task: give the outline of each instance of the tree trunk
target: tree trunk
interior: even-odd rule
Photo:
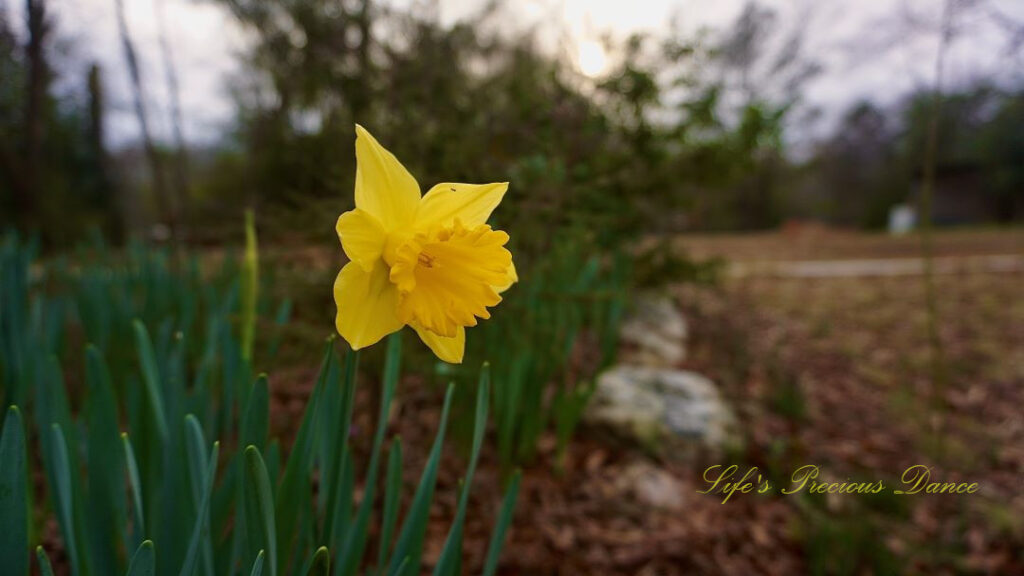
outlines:
[[[100,208],[106,221],[106,229],[112,242],[119,244],[124,240],[127,221],[120,196],[120,192],[115,184],[110,167],[110,159],[105,146],[105,102],[102,84],[100,67],[94,63],[90,68],[88,76],[89,107],[88,128],[88,143],[92,160],[95,164],[99,177],[98,189]]]
[[[152,138],[146,113],[145,96],[143,91],[140,66],[134,47],[130,37],[124,11],[123,0],[115,0],[119,31],[123,46],[126,62],[130,77],[133,91],[135,111],[139,122],[145,153],[150,166],[153,190],[161,217],[170,228],[171,236],[175,237],[177,229],[177,211],[173,199],[169,197],[165,183],[161,156]]]
[[[171,123],[175,145],[175,159],[172,171],[172,175],[175,192],[175,199],[179,217],[184,217],[184,221],[179,219],[179,226],[184,228],[187,217],[190,193],[188,159],[187,150],[183,134],[183,119],[180,101],[180,91],[177,72],[166,31],[164,8],[164,0],[156,0],[155,9],[159,33],[159,40],[169,96],[171,112]]]
[[[17,208],[28,225],[34,224],[35,208],[33,198],[43,193],[43,186],[41,181],[42,169],[43,142],[45,125],[46,103],[50,74],[45,52],[49,26],[47,19],[45,0],[26,0],[26,13],[28,28],[28,40],[26,46],[26,58],[28,70],[27,89],[24,124],[25,122],[25,162],[21,190],[16,196]]]

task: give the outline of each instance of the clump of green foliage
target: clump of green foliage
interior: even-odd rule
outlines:
[[[219,276],[203,277],[195,260],[182,267],[170,264],[163,253],[137,249],[123,265],[44,265],[35,259],[35,249],[9,236],[0,247],[0,395],[7,406],[0,437],[0,549],[6,574],[29,574],[29,544],[39,542],[39,525],[52,515],[57,521],[72,575],[213,574],[419,574],[428,520],[455,387],[448,387],[437,434],[404,519],[399,523],[403,460],[400,439],[392,439],[385,453],[388,414],[399,383],[402,335],[388,339],[377,421],[360,498],[356,498],[358,467],[349,433],[354,405],[358,355],[349,351],[340,363],[333,338],[327,342],[317,380],[291,447],[269,437],[269,378],[254,371],[262,346],[247,356],[234,319],[255,316],[254,298],[239,299],[240,270],[229,263]],[[487,367],[479,375],[470,460],[455,515],[433,574],[461,574],[461,544],[470,488],[486,430],[490,385]],[[510,482],[483,573],[493,575],[517,494],[517,476]],[[28,481],[36,447],[46,482],[45,496],[31,492]],[[383,501],[375,547],[369,544],[376,501]],[[79,329],[88,342],[83,351],[64,335]],[[38,547],[39,571],[52,573],[47,553]]]

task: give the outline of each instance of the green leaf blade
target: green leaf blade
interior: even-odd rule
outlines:
[[[52,566],[42,546],[38,546],[36,549],[36,553],[37,559],[42,576],[54,576]]]
[[[518,495],[522,472],[518,469],[513,476],[506,491],[501,510],[497,519],[494,531],[489,545],[482,576],[493,576],[496,572],[507,530],[513,518],[516,500]]]
[[[380,454],[386,432],[390,410],[400,373],[401,345],[401,332],[389,336],[379,414],[363,496],[353,525],[348,531],[341,549],[337,572],[338,576],[355,576],[362,561],[368,535],[368,528],[378,482]]]
[[[125,513],[125,496],[123,488],[123,451],[117,449],[120,442],[116,401],[105,361],[97,348],[89,344],[86,349],[86,381],[89,394],[86,416],[88,423],[87,433],[88,477],[89,495],[86,506],[89,529],[88,539],[91,548],[92,572],[96,574],[111,574],[116,571],[118,543],[124,539],[122,523]]]
[[[72,476],[64,432],[59,424],[53,424],[50,429],[51,441],[51,448],[50,463],[54,471],[54,496],[58,517],[71,565],[72,573],[76,575],[84,574],[83,567],[77,544],[78,540],[75,525]]]
[[[448,386],[438,431],[427,462],[400,533],[388,569],[391,574],[399,573],[400,569],[412,574],[419,573],[423,542],[429,517],[429,509],[433,497],[443,444],[454,391],[454,384]],[[408,564],[402,569],[401,564]]]
[[[141,543],[145,537],[146,531],[141,482],[137,463],[131,442],[127,433],[121,433],[122,443],[125,459],[125,465],[133,506],[133,540]]]
[[[28,475],[24,423],[19,410],[15,405],[8,409],[0,437],[0,558],[4,559],[5,569],[15,576],[25,576],[29,569],[29,556],[28,517],[30,506],[28,495]]]
[[[263,569],[265,560],[265,554],[264,550],[260,550],[255,560],[251,571],[249,576],[262,576]]]
[[[489,404],[490,374],[489,365],[485,363],[482,369],[478,388],[471,456],[463,487],[458,502],[456,516],[446,540],[434,571],[434,576],[457,576],[458,564],[462,554],[462,532],[472,483],[486,429],[487,417]]]
[[[205,458],[206,454],[204,440],[197,420],[190,414],[186,419],[189,439],[187,446],[190,476],[194,491],[193,496],[196,501],[196,519],[184,562],[179,576],[194,576],[199,560],[199,556],[203,556],[204,568],[207,574],[212,574],[212,545],[209,541],[209,507],[216,471],[220,443],[215,443],[209,458]],[[202,463],[204,459],[208,460],[204,467]]]
[[[316,551],[309,569],[306,573],[307,576],[328,576],[330,572],[330,555],[329,551],[326,547],[320,546]]]
[[[274,501],[271,494],[267,470],[259,450],[253,446],[245,448],[245,529],[249,542],[249,549],[254,552],[258,549],[266,552],[270,575],[277,576],[277,539],[275,531],[275,518]]]
[[[378,566],[383,569],[397,522],[402,488],[402,456],[401,439],[397,436],[393,441],[389,456],[385,482],[384,505],[379,549]]]
[[[310,473],[316,440],[320,399],[326,386],[334,359],[334,341],[333,337],[327,341],[318,379],[309,401],[297,434],[280,483],[276,492],[276,535],[280,538],[273,551],[267,548],[269,560],[275,571],[279,569],[283,570],[291,554],[292,543],[298,535],[299,512],[302,508],[302,502],[307,498],[310,485]],[[282,555],[278,559],[277,551]]]
[[[132,324],[147,397],[149,408],[154,419],[161,442],[166,444],[169,437],[168,427],[162,395],[158,365],[150,336],[145,326],[140,320],[136,319]]]
[[[149,540],[145,540],[140,545],[132,557],[126,576],[154,576],[156,571],[155,551],[153,542]]]

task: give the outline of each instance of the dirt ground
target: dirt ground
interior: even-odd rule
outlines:
[[[782,260],[813,260],[916,257],[921,255],[921,240],[918,234],[896,236],[837,230],[814,224],[791,224],[778,231],[741,234],[717,234],[683,235],[676,238],[674,246],[698,258],[723,257],[735,262]],[[1000,254],[1024,255],[1024,228],[1010,228],[938,230],[932,237],[936,256],[976,256]]]
[[[701,372],[716,382],[739,416],[746,446],[741,452],[669,463],[585,426],[578,431],[562,472],[555,472],[553,439],[543,446],[537,461],[525,467],[515,518],[502,558],[501,575],[589,575],[774,574],[1024,574],[1024,442],[1024,305],[1022,272],[994,272],[985,266],[960,266],[936,276],[937,322],[941,356],[933,357],[929,343],[923,279],[918,273],[781,276],[771,263],[911,259],[921,254],[918,238],[836,232],[813,227],[794,227],[768,234],[682,237],[675,242],[694,257],[726,257],[730,266],[719,287],[667,286],[687,315],[692,333],[688,359],[681,367]],[[815,463],[826,481],[879,481],[896,488],[904,469],[917,464],[928,465],[935,480],[979,483],[979,492],[968,495],[740,495],[722,505],[720,496],[704,494],[703,469],[713,463],[755,467],[781,486],[798,466]],[[439,418],[440,391],[412,373],[405,378],[390,432],[404,438],[407,493],[412,492]],[[492,450],[485,446],[473,489],[466,529],[466,573],[478,572],[501,498],[502,483]],[[943,232],[935,236],[935,256],[961,262],[982,257],[1024,256],[1024,230]],[[622,492],[620,479],[640,461],[671,475],[683,503],[682,508],[657,510]],[[437,555],[455,508],[456,490],[466,462],[450,444],[440,474],[426,559]],[[275,429],[284,436],[301,413],[314,373],[306,368],[271,381],[306,383],[278,388]],[[358,410],[356,429],[369,430],[371,410]],[[371,407],[370,385],[362,385],[359,404]]]
[[[578,433],[564,474],[553,474],[549,454],[526,469],[515,522],[503,557],[502,574],[644,574],[1024,574],[1024,443],[1024,303],[1022,274],[972,271],[935,277],[940,355],[931,355],[922,276],[811,278],[746,277],[726,279],[719,288],[671,287],[693,331],[690,355],[684,366],[712,377],[738,411],[747,445],[741,454],[681,463],[662,462],[583,427]],[[898,489],[903,471],[913,465],[930,466],[932,481],[978,483],[976,494],[852,495],[742,495],[722,505],[719,496],[699,494],[705,486],[701,474],[708,464],[731,464],[757,468],[782,485],[804,464],[818,465],[824,481],[879,481]],[[767,258],[868,258],[913,256],[908,240],[845,235],[824,239],[813,242],[789,232],[758,238],[697,239],[694,252],[748,258],[754,245],[774,246]],[[651,509],[632,501],[617,488],[617,480],[635,461],[649,460],[677,479],[686,505],[677,511]],[[485,460],[473,493],[475,510],[466,534],[470,565],[481,559],[498,497],[493,463]],[[939,235],[937,243],[939,255],[1020,254],[1020,232]],[[462,463],[454,457],[442,478],[435,545],[440,541]],[[413,420],[399,420],[398,431],[406,438],[427,437]],[[429,414],[430,399],[410,413]]]
[[[667,286],[686,314],[691,332],[688,358],[681,367],[701,372],[714,380],[738,414],[746,446],[738,453],[666,462],[594,429],[580,428],[561,472],[555,472],[553,439],[542,446],[538,460],[524,468],[518,504],[499,572],[505,575],[616,575],[977,574],[1024,575],[1024,413],[1024,273],[967,269],[935,277],[940,355],[934,356],[929,344],[923,280],[920,275],[813,277],[782,277],[772,274],[726,275],[719,287]],[[881,481],[894,488],[907,466],[928,465],[935,481],[978,482],[978,493],[966,495],[917,494],[904,496],[740,494],[723,505],[720,495],[701,494],[704,468],[715,463],[755,467],[781,486],[800,465],[817,464],[825,481]],[[725,256],[732,262],[915,257],[916,239],[834,233],[812,228],[761,235],[680,238],[693,256]],[[439,417],[441,391],[412,373],[404,378],[390,431],[403,437],[408,498],[421,470]],[[466,528],[466,574],[479,571],[503,490],[491,444],[486,444],[474,485]],[[316,368],[304,367],[272,373],[272,431],[288,438],[305,406]],[[1024,232],[947,232],[936,236],[936,254],[955,257],[1024,254]],[[436,557],[452,517],[465,461],[451,444],[444,453],[426,558]],[[661,509],[642,504],[622,489],[620,479],[640,461],[668,474],[681,494],[682,507]],[[359,394],[355,430],[371,430],[373,374],[369,369]],[[319,328],[298,326],[289,337],[299,339]],[[47,527],[48,540],[59,541],[55,525]]]

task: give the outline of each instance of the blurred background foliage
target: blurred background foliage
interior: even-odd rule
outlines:
[[[891,205],[912,200],[926,124],[928,93],[913,93],[889,107],[865,102],[851,108],[828,136],[794,147],[790,132],[814,112],[802,98],[807,84],[823,67],[805,46],[806,27],[783,23],[774,10],[751,1],[731,24],[722,28],[604,40],[605,49],[616,56],[599,76],[585,76],[571,60],[541,49],[534,34],[501,34],[501,2],[491,2],[474,17],[446,27],[428,10],[400,10],[369,0],[220,0],[252,38],[232,87],[238,110],[229,136],[218,145],[186,150],[181,141],[163,142],[145,135],[142,142],[113,153],[107,149],[103,72],[96,66],[56,66],[58,48],[68,43],[55,32],[58,17],[44,0],[27,0],[25,23],[0,19],[0,197],[3,225],[41,231],[45,246],[67,246],[96,226],[119,243],[128,234],[172,231],[178,238],[206,243],[239,233],[239,206],[257,207],[266,236],[276,243],[324,238],[337,214],[349,207],[354,170],[353,123],[361,122],[404,161],[425,187],[439,181],[511,180],[513,189],[496,218],[515,234],[519,250],[539,254],[549,247],[552,229],[589,229],[596,244],[609,244],[619,237],[659,231],[765,229],[791,219],[819,219],[843,226],[884,227]],[[1023,90],[980,80],[949,92],[940,125],[939,174],[979,174],[983,218],[992,222],[1021,218]],[[129,68],[138,67],[127,28],[122,30]]]
[[[167,383],[187,373],[193,385],[167,392],[197,413],[209,438],[238,438],[236,427],[255,370],[280,369],[285,390],[303,380],[287,369],[311,365],[336,311],[328,287],[343,257],[332,232],[338,215],[353,206],[354,123],[363,124],[407,165],[425,189],[438,181],[512,182],[493,224],[509,231],[521,282],[470,339],[463,367],[439,364],[422,345],[409,346],[404,361],[414,379],[459,383],[451,392],[451,435],[478,449],[488,400],[473,384],[488,359],[495,454],[484,462],[509,476],[517,466],[552,465],[560,473],[573,468],[565,452],[600,372],[615,361],[621,317],[639,291],[676,283],[715,284],[724,268],[722,260],[696,261],[678,249],[676,232],[764,230],[812,219],[842,228],[885,229],[895,206],[918,203],[930,122],[937,121],[933,218],[937,225],[1019,223],[1024,216],[1024,82],[967,75],[970,79],[856,102],[822,133],[810,135],[807,127],[820,112],[809,103],[810,84],[827,69],[822,55],[809,46],[810,18],[789,21],[768,5],[752,1],[718,28],[601,37],[599,45],[608,65],[588,72],[569,51],[545,48],[538,31],[509,32],[503,19],[511,0],[486,2],[475,16],[444,25],[429,1],[402,10],[383,0],[196,0],[226,10],[247,36],[241,70],[230,79],[235,117],[216,143],[185,142],[172,45],[161,37],[162,68],[138,56],[123,0],[115,0],[125,66],[110,69],[77,56],[57,1],[0,1],[0,297],[0,396],[4,401],[44,405],[39,390],[69,390],[70,407],[91,405],[81,348],[89,342],[102,352],[132,431],[146,428],[134,318],[146,325]],[[759,321],[755,306],[764,292],[753,292],[720,309],[694,310],[720,381],[735,396],[759,403],[743,386],[762,376],[772,388],[766,403],[790,430],[752,425],[751,461],[780,471],[812,446],[797,434],[818,429],[814,401],[834,387],[801,385],[798,360],[815,352],[811,345],[782,333],[795,352],[789,361],[776,352],[779,318]],[[846,511],[837,524],[826,501],[799,503],[804,533],[798,536],[812,573],[899,572],[873,523],[864,520],[875,505],[895,519],[906,513],[885,501]],[[947,298],[943,304],[976,302],[991,314],[949,313],[948,318],[974,321],[962,334],[990,333],[962,363],[997,368],[1017,340],[999,331],[1015,317],[995,291]],[[870,355],[893,330],[883,325],[836,344],[855,368],[870,360],[909,383],[919,376],[901,357],[895,368]],[[870,279],[858,320],[917,318],[918,301],[868,289],[886,285]],[[243,242],[243,212],[253,208],[261,237],[261,264],[231,251]],[[149,455],[143,475],[154,494],[162,484],[162,443],[153,435],[137,439]],[[130,105],[141,128],[140,137],[120,144],[112,110]],[[766,282],[794,300],[784,320],[817,311],[812,299],[773,278]],[[947,4],[976,19],[992,13],[988,0],[949,0]],[[754,235],[749,252],[779,258],[801,256]],[[114,77],[128,77],[131,103],[109,101],[104,89]],[[1024,26],[1001,19],[1009,50],[1020,58]],[[291,430],[284,430],[281,447],[265,447],[271,481],[277,476]],[[388,362],[380,345],[362,356],[363,371],[379,375]],[[818,342],[847,328],[824,316],[808,332]],[[914,358],[928,355],[897,339],[891,348]],[[211,524],[222,529],[231,506],[220,503]],[[72,442],[81,425],[58,411]],[[167,113],[171,130],[158,132],[147,125]],[[47,412],[28,413],[37,432],[47,425]],[[325,462],[342,439],[333,438],[316,458]],[[167,512],[185,525],[193,509]],[[948,538],[930,547],[960,553]],[[1015,235],[991,249],[1012,252]],[[409,454],[426,450],[407,434]],[[867,40],[849,50],[874,55]],[[235,482],[222,482],[218,491],[235,495]],[[168,560],[185,546],[170,539]],[[66,532],[77,522],[71,515],[60,522]],[[830,291],[822,300],[849,305]],[[184,422],[175,403],[172,424]],[[693,236],[681,239],[698,255]],[[887,454],[914,454],[901,445]],[[761,306],[777,308],[770,292]],[[1016,404],[991,396],[996,407]]]

